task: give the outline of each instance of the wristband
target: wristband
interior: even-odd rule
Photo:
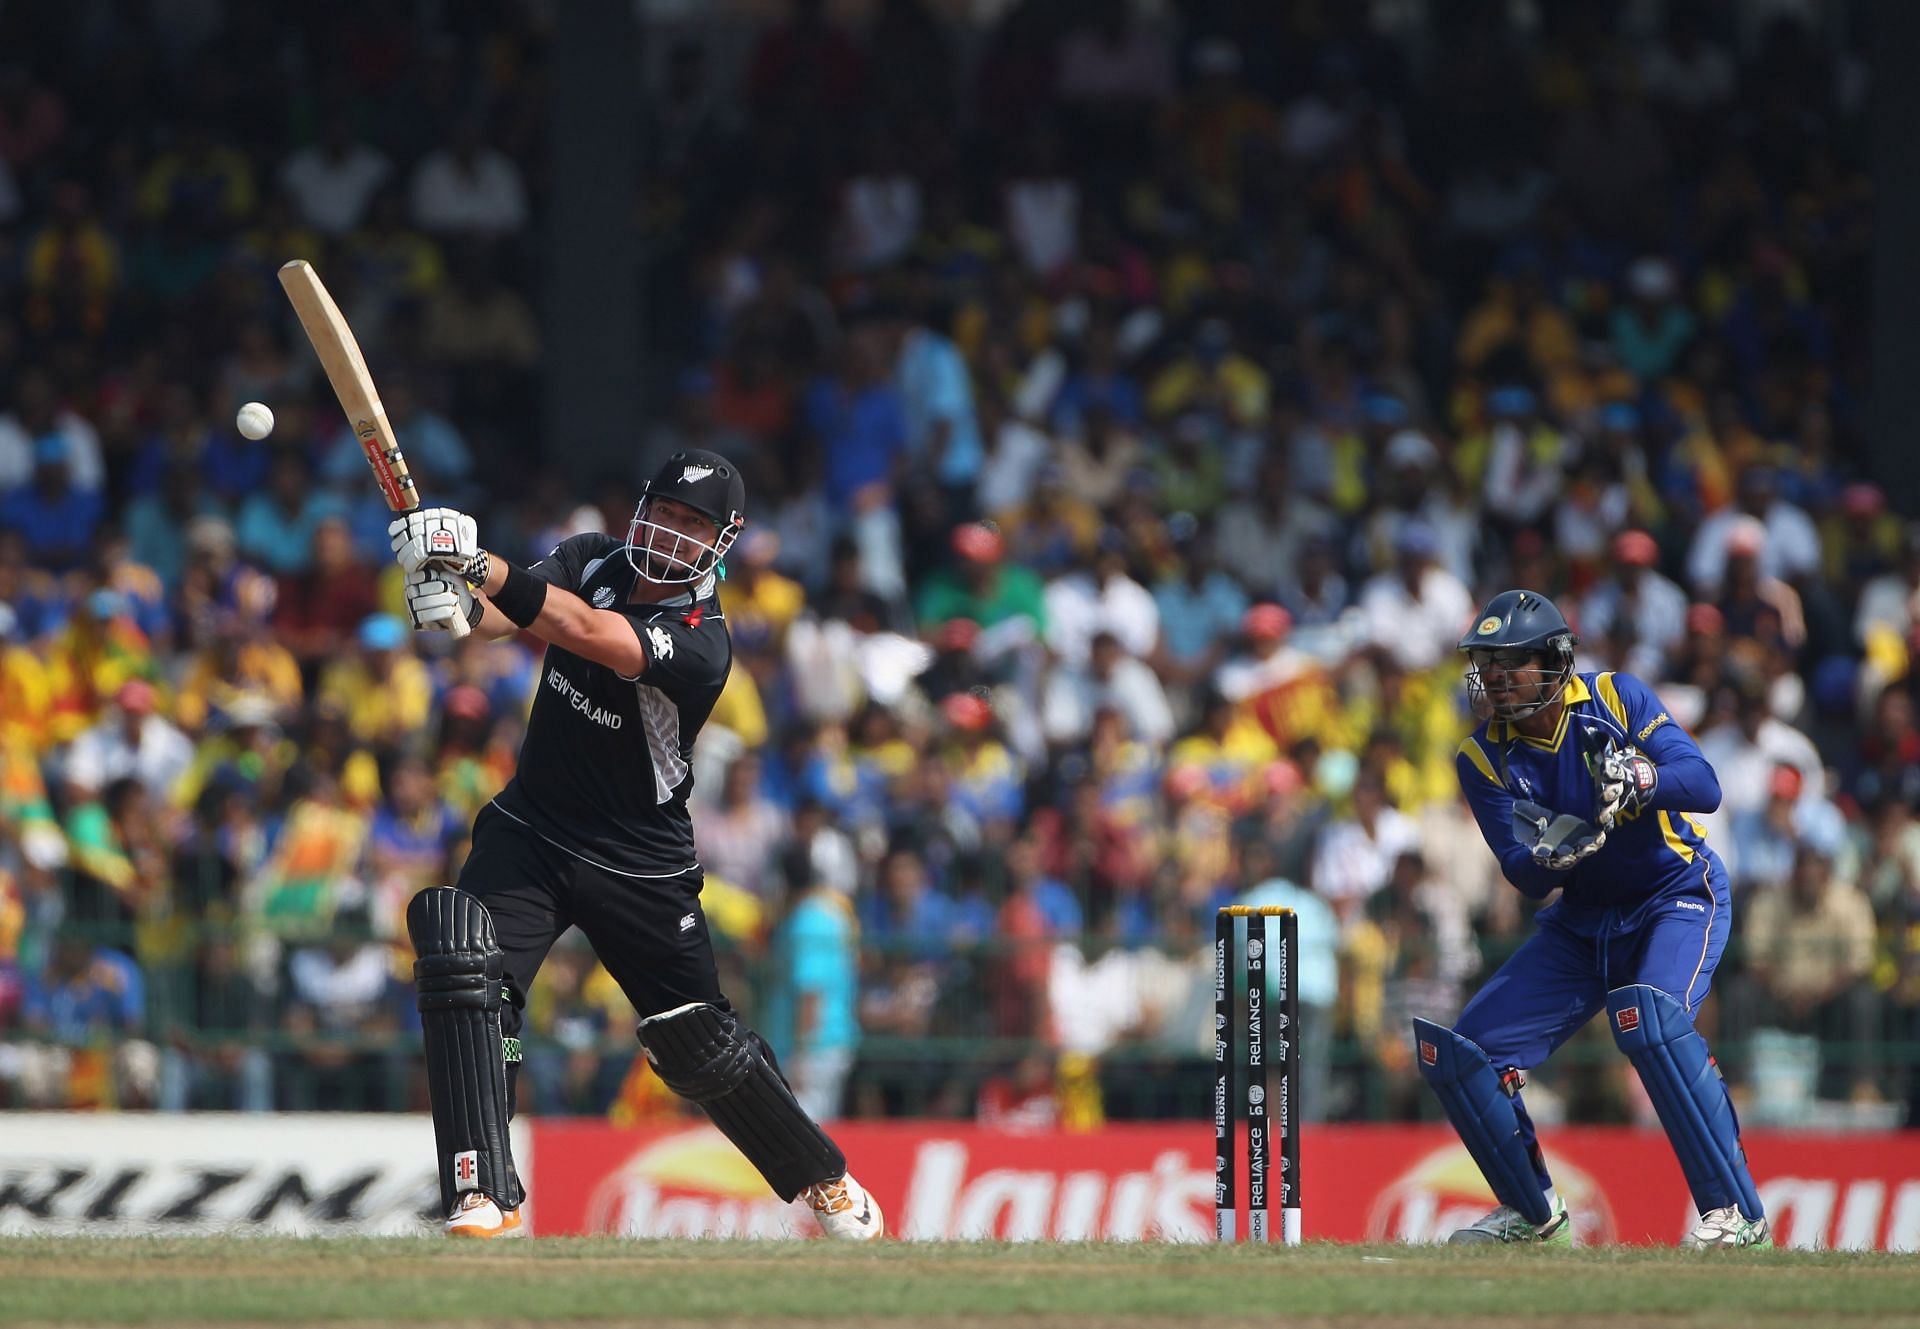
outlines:
[[[466,620],[470,628],[477,629],[480,625],[484,617],[486,604],[478,595],[470,596],[468,607],[465,614]]]
[[[470,559],[460,573],[470,586],[476,589],[482,588],[490,575],[491,561],[487,550],[481,549]]]
[[[503,559],[506,571],[503,586],[490,597],[496,608],[515,625],[523,629],[530,628],[538,617],[546,599],[548,584],[545,580]]]

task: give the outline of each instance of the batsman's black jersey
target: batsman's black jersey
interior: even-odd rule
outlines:
[[[553,644],[547,647],[515,777],[496,799],[497,806],[561,848],[592,864],[636,877],[670,877],[697,865],[687,800],[694,783],[690,763],[696,737],[722,691],[731,665],[731,645],[710,576],[668,604],[628,603],[637,575],[614,537],[593,532],[569,538],[533,567],[534,573],[599,607],[625,613],[645,647],[649,665],[639,678],[629,678]]]

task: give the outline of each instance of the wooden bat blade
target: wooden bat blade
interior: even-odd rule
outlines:
[[[281,266],[278,277],[323,367],[336,396],[364,452],[390,510],[404,512],[419,507],[419,495],[355,337],[334,300],[309,262],[295,259]],[[466,638],[472,628],[458,614],[447,626],[454,639]]]
[[[353,333],[313,267],[304,260],[292,260],[279,269],[279,279],[321,363],[336,396],[368,460],[390,510],[409,511],[420,505],[417,490]]]

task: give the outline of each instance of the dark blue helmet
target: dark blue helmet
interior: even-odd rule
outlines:
[[[1554,702],[1573,676],[1576,635],[1557,607],[1543,595],[1523,589],[1503,591],[1484,606],[1457,645],[1472,662],[1466,677],[1470,698],[1477,714],[1503,720],[1518,720],[1533,714]]]

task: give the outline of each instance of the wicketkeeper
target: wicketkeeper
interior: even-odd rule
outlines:
[[[475,820],[471,851],[455,887],[423,890],[408,911],[448,1234],[484,1237],[518,1235],[524,1191],[511,1159],[509,1135],[526,992],[554,941],[576,924],[639,1013],[638,1038],[663,1083],[700,1106],[784,1200],[804,1195],[828,1236],[867,1241],[885,1232],[881,1209],[849,1174],[841,1150],[799,1106],[765,1043],[741,1023],[719,986],[688,809],[693,745],[731,669],[731,642],[715,589],[719,566],[745,522],[745,488],[738,469],[717,453],[689,450],[674,454],[645,487],[624,542],[599,533],[572,537],[528,569],[479,547],[474,519],[450,508],[422,509],[389,527],[416,630],[445,630],[456,614],[489,637],[527,630],[548,643],[515,777]]]
[[[1538,1065],[1603,1008],[1616,1043],[1635,1066],[1674,1148],[1700,1216],[1686,1246],[1770,1246],[1768,1226],[1743,1152],[1733,1103],[1694,1020],[1728,937],[1731,915],[1728,875],[1691,814],[1715,811],[1722,795],[1714,770],[1646,684],[1627,673],[1574,674],[1574,633],[1552,602],[1532,591],[1510,590],[1490,600],[1458,645],[1469,656],[1468,691],[1484,723],[1460,746],[1456,769],[1484,836],[1512,885],[1536,900],[1560,887],[1562,897],[1537,915],[1538,929],[1469,1002],[1453,1029],[1415,1019],[1417,1062],[1500,1203],[1490,1214],[1452,1236],[1450,1242],[1572,1242],[1570,1216],[1553,1183],[1520,1094],[1524,1070]]]

